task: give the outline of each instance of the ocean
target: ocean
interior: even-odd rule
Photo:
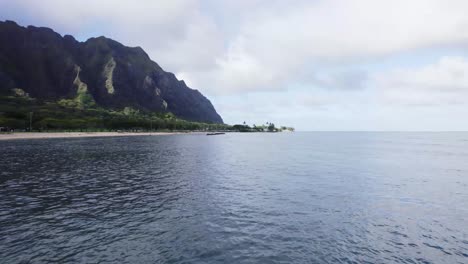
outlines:
[[[297,132],[293,133],[231,133],[217,136],[189,135],[15,140],[0,142],[0,263],[300,263],[468,263],[468,132]]]

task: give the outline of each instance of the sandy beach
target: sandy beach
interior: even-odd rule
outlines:
[[[183,132],[30,132],[32,133],[24,132],[18,132],[14,133],[10,133],[0,134],[0,140],[30,139],[37,139],[60,138],[69,138],[92,137],[106,137],[129,136],[158,136],[180,134],[188,134]]]

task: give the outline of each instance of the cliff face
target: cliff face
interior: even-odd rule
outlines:
[[[84,42],[79,42],[69,35],[63,37],[49,28],[41,28],[30,26],[26,28],[19,26],[13,21],[0,22],[0,93],[10,93],[16,89],[20,89],[35,98],[49,100],[58,100],[64,98],[76,98],[80,96],[85,96],[102,107],[120,109],[126,107],[150,111],[170,112],[183,119],[202,122],[223,123],[210,101],[199,92],[188,87],[183,81],[179,81],[172,73],[166,72],[145,53],[143,49],[127,47],[113,40],[103,37],[89,39]]]

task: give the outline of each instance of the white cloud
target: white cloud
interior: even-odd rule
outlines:
[[[219,86],[224,91],[269,90],[287,87],[292,82],[299,78],[298,73],[304,67],[311,67],[313,71],[329,66],[351,61],[374,60],[396,53],[415,49],[468,44],[468,18],[465,13],[468,8],[468,1],[439,1],[429,0],[405,1],[401,0],[391,1],[359,0],[337,1],[314,1],[274,4],[269,8],[260,8],[254,13],[239,22],[240,26],[236,35],[231,37],[228,50],[217,60],[219,66],[207,76],[199,75],[196,83],[205,87],[214,86],[219,93]]]
[[[51,27],[61,33],[70,33],[81,38],[106,35],[126,45],[143,47],[155,61],[166,70],[174,72],[189,85],[207,95],[227,122],[274,122],[297,126],[302,129],[418,129],[436,129],[438,125],[456,130],[458,123],[447,124],[449,119],[468,115],[468,61],[466,56],[468,49],[468,1],[462,0],[326,0],[281,1],[271,0],[228,0],[224,1],[206,0],[142,1],[119,0],[83,0],[79,1],[43,0],[0,0],[0,18],[16,20],[20,23]],[[428,54],[437,50],[443,54],[428,64],[426,58],[418,61],[407,54]],[[400,57],[391,65],[382,62]],[[463,52],[453,52],[455,47]]]
[[[193,0],[181,0],[161,1],[143,0],[137,1],[123,0],[119,1],[111,0],[83,0],[77,1],[43,0],[39,1],[29,0],[20,0],[14,1],[0,0],[0,4],[3,8],[0,13],[2,19],[16,19],[20,24],[29,23],[39,26],[47,26],[63,34],[84,35],[89,34],[85,37],[95,37],[99,35],[104,35],[130,46],[141,46],[150,56],[166,70],[173,71],[189,70],[193,72],[209,69],[214,65],[216,57],[223,52],[223,38],[216,25],[210,17],[201,14],[199,1]]]
[[[461,57],[442,57],[439,61],[417,68],[401,68],[377,74],[373,76],[372,85],[378,92],[384,103],[399,103],[424,106],[450,104],[468,104],[468,59]]]
[[[314,78],[301,76],[304,67],[308,67],[311,74],[329,66],[351,61],[374,60],[400,52],[414,49],[452,45],[468,45],[468,17],[465,13],[468,8],[468,2],[461,0],[419,0],[407,1],[401,0],[387,1],[365,0],[296,1],[292,3],[283,1],[213,1],[181,0],[167,1],[91,0],[75,1],[45,0],[41,1],[21,0],[14,1],[0,0],[3,7],[2,18],[20,18],[29,17],[37,23],[55,28],[62,33],[79,33],[96,30],[128,45],[141,46],[166,70],[183,73],[197,89],[215,94],[284,89],[302,79],[313,82]],[[339,81],[330,80],[319,80],[315,85],[342,85]],[[343,78],[343,76],[331,74],[327,77]]]

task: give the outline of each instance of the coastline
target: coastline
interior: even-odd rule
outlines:
[[[0,134],[0,141],[5,140],[33,139],[38,139],[61,138],[71,138],[94,137],[108,137],[131,136],[162,136],[166,135],[187,134],[189,133],[192,134],[197,132],[14,132],[10,133]]]

